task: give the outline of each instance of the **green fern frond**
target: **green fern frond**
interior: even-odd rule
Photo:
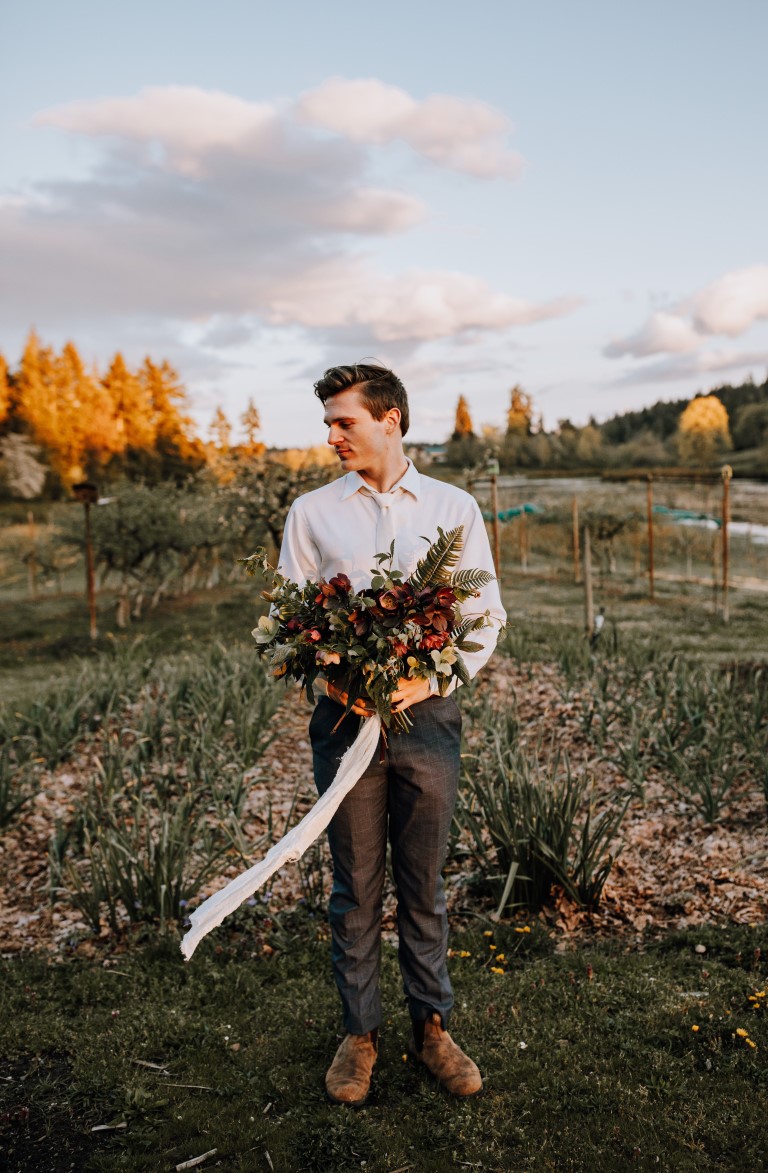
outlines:
[[[453,635],[454,642],[458,643],[467,635],[474,631],[478,631],[486,626],[486,618],[484,614],[474,617],[470,617],[464,618],[454,630]]]
[[[418,564],[414,573],[410,578],[415,590],[431,589],[439,585],[450,582],[452,568],[456,565],[463,545],[463,525],[447,532],[438,527],[438,537]]]
[[[450,585],[460,602],[464,601],[490,582],[495,578],[488,571],[476,569],[465,569],[453,573],[450,579]]]

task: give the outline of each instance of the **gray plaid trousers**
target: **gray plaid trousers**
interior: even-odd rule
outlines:
[[[333,973],[342,999],[344,1028],[350,1033],[363,1034],[381,1025],[381,1003],[379,985],[381,913],[388,836],[392,846],[392,866],[396,888],[400,968],[411,1017],[421,1021],[437,1010],[446,1029],[454,998],[446,966],[448,927],[442,874],[459,779],[461,714],[453,698],[430,697],[412,708],[413,728],[406,733],[389,733],[388,746],[377,751],[371,763],[336,813],[327,830],[335,874],[329,904]],[[334,734],[332,730],[342,713],[338,703],[323,697],[315,708],[310,724],[315,782],[320,795],[330,786],[343,753],[356,737],[361,719],[350,713]]]

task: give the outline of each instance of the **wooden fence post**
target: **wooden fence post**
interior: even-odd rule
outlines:
[[[585,525],[583,531],[584,548],[583,553],[583,573],[585,608],[585,627],[587,636],[591,636],[594,629],[594,612],[592,578],[591,547],[589,526]]]
[[[580,557],[579,524],[579,515],[578,500],[575,495],[572,500],[572,542],[573,564],[574,583],[578,584],[581,580]]]
[[[653,519],[653,500],[652,475],[648,473],[647,480],[647,518],[648,540],[648,564],[649,586],[649,599],[654,602],[655,594],[654,542]]]
[[[497,580],[501,581],[500,522],[499,517],[498,490],[497,480],[499,469],[498,461],[492,460],[487,463],[490,477],[493,543],[493,556]]]
[[[722,532],[722,616],[725,623],[729,623],[729,537],[728,526],[730,518],[730,482],[733,474],[732,469],[729,465],[725,465],[722,470],[722,479],[723,483],[721,524]]]
[[[27,563],[28,594],[31,599],[36,599],[37,595],[36,583],[37,561],[36,528],[33,510],[28,510],[27,517],[29,532],[30,548]]]

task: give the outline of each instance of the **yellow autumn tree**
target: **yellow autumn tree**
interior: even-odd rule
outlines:
[[[10,388],[7,364],[4,356],[0,353],[0,425],[4,424],[8,417],[10,410]]]
[[[252,399],[249,398],[246,409],[239,418],[240,423],[246,438],[245,443],[240,446],[239,451],[244,457],[252,457],[261,455],[265,450],[265,444],[257,439],[261,429],[261,422],[260,415]]]
[[[50,348],[42,346],[34,330],[29,334],[15,379],[14,396],[14,414],[26,425],[36,441],[51,453],[55,452],[59,428],[58,403],[54,388],[54,355]]]
[[[468,404],[464,396],[460,394],[457,404],[454,429],[452,439],[458,440],[475,435]]]
[[[115,418],[117,452],[121,454],[127,450],[134,452],[152,452],[156,438],[156,424],[152,399],[145,383],[129,370],[121,353],[117,352],[101,382],[111,403]]]
[[[713,395],[695,397],[685,409],[680,418],[677,437],[677,447],[680,460],[684,465],[704,465],[716,462],[732,445],[727,411],[720,399]]]
[[[515,385],[510,391],[510,406],[507,413],[507,436],[517,435],[521,436],[530,435],[532,428],[533,408],[532,399],[519,385]]]
[[[74,343],[68,342],[54,363],[54,389],[58,404],[59,434],[55,448],[60,475],[66,484],[71,484],[87,476],[95,476],[112,455],[121,450],[121,438],[113,403],[107,389],[95,373],[86,369]]]
[[[186,392],[176,372],[166,360],[157,365],[147,356],[138,373],[138,377],[152,405],[152,417],[156,434],[155,448],[163,463],[165,475],[184,476],[195,467],[201,467],[205,462],[205,446],[195,434],[194,424],[188,413],[188,404]]]

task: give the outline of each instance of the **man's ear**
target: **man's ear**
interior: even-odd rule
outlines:
[[[401,414],[400,409],[396,407],[392,407],[387,412],[385,416],[387,434],[393,434],[395,430],[400,427],[401,419]]]

